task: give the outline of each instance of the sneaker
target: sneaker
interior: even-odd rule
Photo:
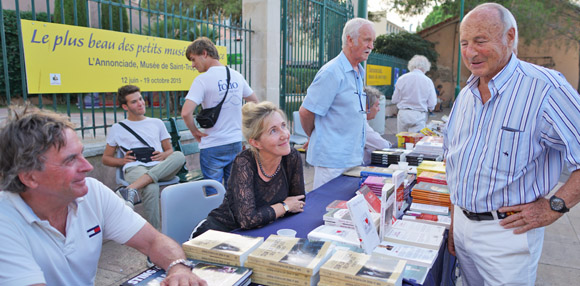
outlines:
[[[149,257],[147,257],[146,264],[147,262],[147,267],[150,268],[154,266],[155,264],[151,261]]]
[[[119,186],[114,192],[126,201],[132,204],[133,206],[137,204],[141,203],[141,199],[139,195],[138,191],[132,188],[128,188],[123,186]]]

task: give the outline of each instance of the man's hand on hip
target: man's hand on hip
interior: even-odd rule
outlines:
[[[552,224],[554,222],[562,216],[562,214],[555,211],[551,210],[549,200],[542,197],[531,203],[507,207],[502,207],[497,211],[507,213],[513,212],[514,214],[508,216],[500,221],[500,225],[507,229],[508,228],[515,228],[514,234],[521,234],[535,228],[542,227]]]

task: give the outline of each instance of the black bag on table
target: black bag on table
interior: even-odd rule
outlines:
[[[227,83],[226,92],[223,98],[219,104],[214,107],[205,109],[202,107],[198,115],[195,116],[196,120],[202,128],[210,128],[214,126],[218,119],[221,109],[229,90],[230,80],[230,72],[228,67],[226,65],[227,79]]]

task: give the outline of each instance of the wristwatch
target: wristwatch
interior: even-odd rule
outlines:
[[[282,202],[282,204],[284,208],[286,213],[290,211],[289,207],[288,206],[285,202]]]
[[[178,264],[181,264],[191,269],[193,269],[194,266],[191,261],[184,259],[178,259],[174,261],[170,263],[171,264],[167,267],[166,272],[168,274],[171,269],[171,268]]]
[[[566,206],[564,200],[554,195],[550,199],[550,208],[554,211],[562,213],[565,213],[569,211],[569,210]]]

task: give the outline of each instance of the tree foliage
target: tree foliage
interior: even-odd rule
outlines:
[[[54,19],[54,23],[63,23],[70,25],[74,25],[88,27],[87,20],[87,1],[71,0],[55,0]],[[75,15],[74,10],[76,4],[76,19],[77,21],[75,25]],[[64,9],[64,22],[62,20],[62,12]]]
[[[534,42],[541,44],[546,42],[550,45],[564,45],[568,48],[571,43],[576,43],[580,46],[580,1],[576,0],[533,0],[523,1],[501,0],[494,1],[509,9],[514,16],[518,24],[518,29],[520,42],[528,45]],[[459,16],[460,12],[460,0],[382,0],[391,4],[392,9],[404,15],[417,15],[422,13],[432,5],[440,4],[440,8],[432,13],[434,18],[440,13],[447,16],[451,15],[452,17]],[[466,12],[474,8],[479,4],[490,1],[474,0],[464,0],[464,7]],[[427,23],[423,23],[422,27],[431,26]],[[561,37],[570,41],[560,41]],[[579,77],[578,88],[580,91],[580,79]],[[580,70],[580,61],[578,64]]]
[[[125,7],[118,6],[109,4],[101,3],[101,27],[104,29],[123,32],[129,32],[129,24],[127,11]],[[121,4],[125,4],[123,0],[113,0],[110,2],[117,2]],[[112,22],[110,21],[112,18]]]
[[[528,44],[532,41],[550,40],[554,36],[564,36],[575,41],[580,41],[580,6],[573,4],[568,0],[533,0],[523,1],[501,0],[494,1],[509,9],[516,19],[520,36]],[[423,13],[433,5],[438,5],[421,26],[424,28],[437,23],[433,20],[439,19],[443,20],[452,17],[459,16],[460,10],[460,0],[383,0],[391,4],[391,8],[395,11],[403,15],[413,16]],[[478,0],[464,0],[465,13],[478,5],[490,1]]]
[[[206,11],[210,15],[216,15],[221,12],[222,20],[231,16],[233,22],[238,22],[242,15],[242,0],[186,0],[188,1],[180,0],[152,0],[148,1],[141,1],[141,7],[147,7],[149,1],[150,8],[156,10],[158,6],[160,10],[164,10],[164,1],[167,1],[168,11],[170,11],[174,8],[177,10],[180,6],[183,11],[189,9],[190,13],[193,13],[195,7],[195,14],[197,15],[201,14],[206,15]]]
[[[428,58],[432,65],[431,69],[436,70],[438,54],[434,48],[434,44],[420,37],[419,35],[405,32],[397,34],[381,35],[376,38],[374,52],[385,54],[397,57],[408,61],[415,55],[423,55]]]
[[[429,14],[427,16],[422,24],[418,26],[417,31],[419,31],[445,21],[446,19],[454,17],[454,15],[449,13],[446,13],[442,6],[436,6],[432,9],[434,10]]]
[[[3,71],[4,65],[7,65],[9,77],[8,83],[10,88],[10,93],[12,97],[21,97],[23,92],[22,83],[22,70],[24,67],[24,63],[20,61],[20,55],[18,34],[16,14],[15,10],[3,10],[4,23],[7,57],[7,62],[3,62],[3,57],[0,56],[0,68],[3,72],[0,72],[0,94],[4,93],[6,89],[5,80],[5,76]],[[36,14],[36,21],[48,21],[47,13],[41,12]],[[20,13],[20,19],[32,19],[32,12],[24,11]],[[2,96],[0,101],[6,100],[6,97]],[[0,45],[2,44],[0,38]]]

